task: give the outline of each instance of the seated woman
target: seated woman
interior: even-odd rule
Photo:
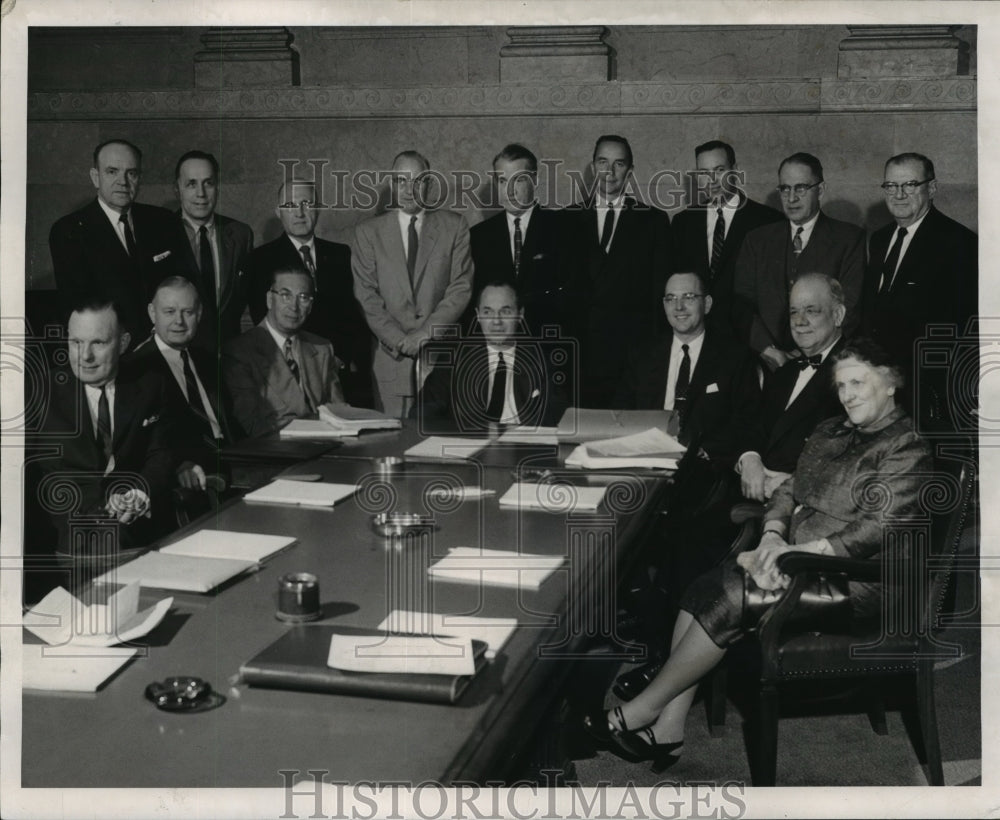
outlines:
[[[724,658],[727,648],[755,626],[769,606],[779,600],[790,580],[776,569],[777,557],[790,550],[877,560],[882,549],[882,519],[902,516],[916,504],[921,474],[932,470],[929,449],[894,398],[903,385],[900,370],[889,362],[885,352],[873,342],[859,338],[835,356],[833,375],[839,399],[848,415],[822,421],[806,443],[794,474],[775,491],[765,513],[761,542],[756,549],[723,563],[698,578],[686,591],[674,629],[669,659],[644,691],[610,713],[585,716],[584,728],[593,736],[634,757],[653,760],[653,770],[659,772],[677,760],[683,743],[685,721],[699,680]],[[852,617],[861,621],[879,615],[881,603],[881,584],[850,583]],[[864,512],[856,501],[875,488],[890,495],[889,507],[882,512]]]

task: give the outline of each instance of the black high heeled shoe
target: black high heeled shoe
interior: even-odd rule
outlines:
[[[658,744],[651,727],[646,727],[636,730],[628,729],[621,708],[617,706],[609,711],[600,710],[583,716],[583,728],[592,737],[629,762],[651,761],[651,771],[658,774],[675,764],[681,758],[680,751],[684,744],[684,740],[668,743]],[[610,714],[614,716],[615,720],[620,728],[613,728],[609,719]]]
[[[684,744],[684,740],[665,743],[658,743],[653,732],[650,727],[645,727],[629,734],[635,739],[630,745],[633,749],[637,744],[646,747],[639,752],[640,759],[651,761],[650,770],[658,775],[679,761]]]

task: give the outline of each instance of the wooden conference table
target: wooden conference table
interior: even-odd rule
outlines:
[[[588,638],[614,623],[613,589],[651,527],[669,481],[661,474],[566,472],[569,483],[609,487],[598,511],[565,513],[500,509],[497,500],[514,481],[512,470],[519,466],[555,467],[567,449],[493,445],[468,462],[410,462],[399,474],[374,475],[372,457],[398,454],[420,437],[408,430],[363,436],[310,461],[280,468],[289,473],[320,473],[324,481],[360,483],[359,493],[330,510],[233,501],[169,538],[170,542],[202,528],[296,536],[297,543],[264,562],[262,568],[206,595],[143,589],[143,607],[172,594],[175,608],[142,642],[149,646],[95,694],[23,693],[22,785],[28,787],[279,787],[287,785],[281,771],[323,770],[334,781],[482,781],[507,777],[514,756],[548,712]],[[275,618],[278,577],[299,570],[318,575],[325,623],[375,628],[398,603],[398,589],[386,577],[403,578],[410,595],[423,596],[432,612],[518,618],[519,627],[453,706],[251,687],[236,680],[241,665],[292,628]],[[535,591],[428,580],[425,566],[454,546],[478,546],[567,556],[567,562]],[[200,676],[228,698],[220,708],[194,715],[159,711],[142,696],[147,683],[178,675]],[[410,554],[373,532],[369,522],[378,511],[432,512],[436,525],[427,547]],[[424,488],[440,482],[482,487],[497,492],[482,499],[431,505]]]

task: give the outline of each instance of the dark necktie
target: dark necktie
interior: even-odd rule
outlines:
[[[98,404],[97,442],[101,449],[104,456],[105,465],[110,460],[112,452],[112,434],[110,410],[109,403],[106,391],[106,386],[101,386],[100,391],[100,396]]]
[[[882,280],[880,290],[882,294],[888,293],[891,289],[899,261],[902,246],[904,239],[907,234],[907,228],[902,227],[898,230],[896,239],[884,262],[882,270]]]
[[[615,213],[613,207],[609,205],[603,228],[600,242],[601,246],[605,253],[609,251],[615,223]]]
[[[683,344],[681,347],[683,355],[678,372],[675,388],[675,408],[678,407],[678,401],[686,401],[686,395],[689,387],[690,379],[691,362],[689,354],[689,345]]]
[[[301,245],[300,251],[305,268],[313,279],[315,284],[315,274],[316,270],[312,255],[311,248],[307,245]]]
[[[136,258],[136,244],[128,218],[127,212],[123,211],[120,215],[119,222],[122,226],[128,254],[131,258]]]
[[[208,302],[213,305],[216,303],[215,295],[217,291],[214,260],[210,240],[209,242],[207,227],[203,225],[199,229],[200,268],[204,285],[204,292],[212,295]]]
[[[515,276],[519,275],[519,270],[521,258],[523,239],[520,223],[522,218],[516,216],[514,220],[513,251]]]
[[[417,216],[411,216],[408,231],[407,263],[407,267],[411,288],[415,280],[416,263],[418,250],[418,236],[416,228]]]
[[[286,338],[284,346],[284,356],[288,367],[296,381],[302,390],[305,402],[310,412],[314,409],[308,394],[302,381],[299,367],[294,357],[292,339]]]
[[[207,414],[198,388],[197,381],[190,362],[190,358],[187,350],[181,350],[180,354],[183,366],[183,372],[185,380],[188,403],[198,416],[207,420]]]
[[[491,421],[500,421],[503,412],[506,389],[507,371],[506,364],[502,353],[499,353],[497,366],[493,382],[492,391],[486,413],[487,419]]]
[[[817,369],[822,365],[822,354],[817,354],[812,356],[802,356],[794,360],[800,369],[804,370],[809,367]]]
[[[796,257],[802,252],[803,248],[802,235],[803,231],[803,227],[799,226],[796,231],[792,243],[792,250]]]
[[[710,265],[710,273],[714,279],[718,271],[718,266],[725,240],[725,221],[723,215],[723,210],[720,206],[717,210],[717,218],[714,229]]]

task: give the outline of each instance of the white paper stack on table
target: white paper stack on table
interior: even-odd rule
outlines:
[[[444,637],[413,635],[387,635],[374,639],[370,636],[345,635],[336,633],[332,635],[327,665],[336,669],[358,672],[377,673],[448,675],[455,676],[473,676],[476,671],[475,659],[472,648],[472,640],[468,637]]]
[[[565,464],[569,466],[597,469],[646,468],[676,469],[678,463],[683,456],[685,449],[677,440],[658,428],[650,428],[642,432],[622,437],[590,442],[578,445],[566,459]]]
[[[404,457],[413,460],[462,460],[471,458],[490,444],[488,439],[435,436],[431,436],[404,451]]]
[[[401,429],[401,419],[390,417],[371,409],[354,407],[347,404],[327,403],[319,407],[317,419],[295,419],[280,431],[280,438],[288,439],[301,438],[335,438],[357,436],[362,430],[377,429]]]
[[[570,407],[565,411],[558,424],[557,434],[560,441],[575,443],[597,441],[614,437],[621,437],[644,431],[652,427],[670,433],[672,424],[676,424],[675,413],[667,410],[626,410],[594,409]]]
[[[565,562],[565,555],[542,555],[468,547],[456,547],[450,549],[446,556],[428,568],[428,573],[436,579],[463,583],[492,585],[537,590],[548,577]]]
[[[513,618],[490,618],[474,616],[394,610],[376,627],[384,631],[459,637],[483,641],[487,644],[486,657],[492,659],[517,627],[517,620]]]
[[[562,513],[583,510],[596,510],[603,499],[607,488],[602,486],[593,487],[587,486],[578,486],[565,483],[535,482],[519,482],[513,484],[499,500],[499,507]]]
[[[522,425],[509,428],[500,435],[496,442],[503,444],[524,444],[540,446],[558,446],[559,442],[556,427],[545,427],[541,426],[535,427]]]
[[[23,624],[28,631],[45,641],[46,645],[28,644],[23,646],[22,661],[22,686],[27,689],[93,692],[137,653],[139,647],[116,647],[115,644],[133,641],[146,635],[162,621],[172,604],[173,598],[169,597],[142,611],[138,612],[139,582],[132,582],[110,596],[106,604],[84,605],[62,587],[54,589],[23,616]]]
[[[144,587],[160,588],[205,593],[241,573],[258,567],[260,561],[295,542],[295,537],[253,534],[205,529],[157,551],[150,552],[116,568],[95,579],[99,583],[125,583],[138,582]]]
[[[266,485],[245,495],[244,500],[251,503],[256,502],[310,506],[332,507],[337,503],[353,495],[357,489],[357,485],[319,482],[306,482],[290,479],[278,478]]]

